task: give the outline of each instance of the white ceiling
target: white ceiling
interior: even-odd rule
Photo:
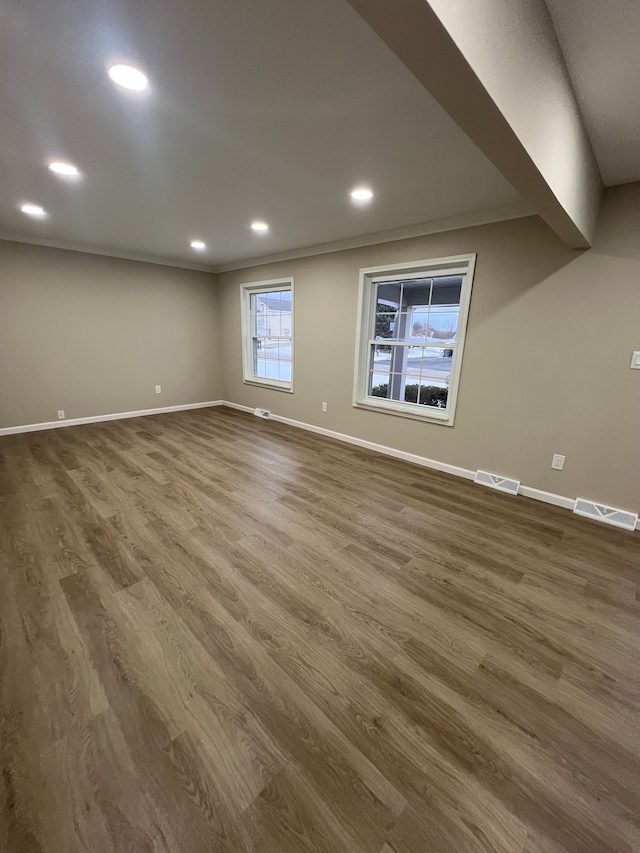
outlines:
[[[345,0],[54,0],[7,0],[3,13],[0,75],[5,82],[0,125],[0,237],[210,267],[430,221],[455,218],[513,205],[524,207],[523,200]],[[136,94],[117,88],[106,75],[107,67],[118,60],[144,68],[152,83],[146,93]],[[47,158],[69,159],[87,174],[80,184],[66,182],[47,171]],[[369,182],[377,195],[370,207],[359,209],[350,202],[348,191],[359,182]],[[46,222],[30,220],[16,208],[21,201],[37,202],[51,213]],[[255,217],[265,219],[272,228],[266,236],[256,236],[248,226]],[[205,240],[209,251],[198,255],[188,246],[192,237]]]
[[[640,179],[640,0],[546,0],[548,5],[585,122],[604,181],[607,187]]]

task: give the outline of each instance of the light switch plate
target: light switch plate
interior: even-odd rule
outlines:
[[[640,369],[640,351],[636,351],[632,353],[631,365],[630,363],[631,369]]]

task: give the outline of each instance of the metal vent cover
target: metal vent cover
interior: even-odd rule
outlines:
[[[573,512],[578,515],[594,519],[601,522],[633,531],[636,527],[638,520],[638,514],[597,503],[577,497]]]
[[[520,487],[520,481],[494,474],[485,471],[477,470],[475,478],[475,482],[488,487],[514,495],[517,495]]]
[[[270,411],[265,409],[259,408],[255,408],[254,413],[255,416],[267,419],[270,417]]]

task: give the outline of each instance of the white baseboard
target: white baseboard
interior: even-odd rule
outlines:
[[[80,418],[38,423],[4,428],[0,428],[0,436],[24,433],[43,430],[55,429],[85,424],[97,423],[115,420],[133,418],[166,413],[225,405],[223,400],[186,404],[134,411],[99,415]]]
[[[475,478],[475,471],[418,455],[304,422],[277,415],[272,413],[269,419],[297,428],[312,432],[408,462],[471,480]],[[0,436],[9,435],[124,419],[195,409],[223,406],[253,414],[254,408],[227,401],[217,400],[204,402],[109,414],[24,425],[0,429]],[[532,499],[570,510],[574,509],[575,499],[524,485],[520,485],[519,494]],[[635,528],[640,529],[640,520]]]
[[[254,408],[247,406],[230,402],[231,401],[221,401],[220,405],[230,408],[249,413],[254,413]],[[276,416],[271,415],[271,419],[275,420]]]
[[[473,479],[476,473],[470,470],[390,447],[313,425],[287,418],[273,415],[270,418],[297,428],[303,429],[329,437],[395,458],[425,467],[452,474],[467,479]]]
[[[552,493],[532,487],[521,485],[519,490],[519,494],[543,502],[571,510],[573,510],[575,503],[575,499]]]
[[[475,471],[417,455],[317,426],[277,415],[272,413],[269,419],[295,427],[326,436],[342,442],[351,444],[389,456],[471,480],[475,478]],[[521,484],[519,490],[519,494],[532,499],[570,510],[575,507],[575,498],[556,494]],[[253,414],[254,408],[222,400],[221,405]],[[640,530],[640,520],[635,528]]]

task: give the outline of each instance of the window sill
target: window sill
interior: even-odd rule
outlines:
[[[293,393],[293,384],[291,383],[280,382],[276,380],[264,380],[252,378],[244,378],[242,383],[249,385],[289,393]]]
[[[425,412],[411,408],[406,408],[401,405],[387,405],[375,402],[367,398],[353,402],[354,407],[385,414],[397,416],[419,421],[431,423],[443,426],[453,426],[453,417],[452,413],[445,410],[441,410],[431,409]]]

